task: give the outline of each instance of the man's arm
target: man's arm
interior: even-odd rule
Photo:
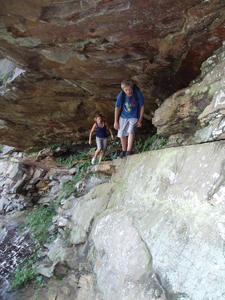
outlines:
[[[137,127],[141,127],[142,126],[142,122],[144,113],[144,99],[142,94],[140,90],[138,90],[138,98],[140,110],[139,117],[137,124]]]
[[[114,127],[117,131],[118,130],[119,124],[119,117],[121,108],[119,107],[115,107],[114,120]]]
[[[119,127],[119,120],[120,114],[122,107],[122,93],[123,95],[122,90],[118,95],[117,97],[115,109],[114,116],[114,127],[117,131]]]
[[[142,122],[144,113],[144,105],[142,105],[140,109],[140,115],[138,120],[137,127],[141,127],[142,126]]]

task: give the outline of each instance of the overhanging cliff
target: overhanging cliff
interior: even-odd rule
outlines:
[[[121,80],[129,77],[134,79],[142,89],[145,98],[146,114],[146,128],[151,126],[151,119],[155,110],[162,101],[178,89],[184,87],[200,73],[201,63],[212,54],[214,50],[220,47],[225,36],[224,23],[225,1],[199,1],[195,0],[183,1],[147,1],[143,0],[137,1],[103,1],[98,0],[92,1],[30,1],[0,0],[0,56],[8,59],[25,72],[7,86],[7,92],[0,96],[0,126],[1,143],[15,146],[21,149],[27,149],[31,147],[38,147],[65,140],[77,141],[86,138],[95,111],[103,111],[107,118],[112,122],[114,103]],[[1,78],[3,84],[6,78]]]

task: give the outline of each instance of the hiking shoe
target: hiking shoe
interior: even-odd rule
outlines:
[[[122,158],[126,156],[126,151],[121,151],[119,157]]]
[[[131,155],[131,151],[126,151],[126,156],[127,156]]]
[[[96,160],[96,158],[94,156],[91,160],[91,164],[94,165]]]

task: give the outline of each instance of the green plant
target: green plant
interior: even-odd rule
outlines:
[[[0,144],[0,154],[3,150],[3,145]]]
[[[57,200],[57,205],[59,206],[60,204],[62,199],[67,199],[71,194],[76,192],[76,184],[86,176],[89,168],[91,164],[90,161],[84,161],[86,162],[78,163],[76,166],[76,175],[72,178],[73,179],[63,183],[62,188],[62,189]]]
[[[152,149],[151,148],[154,143],[157,139],[158,138],[157,134],[156,134],[152,136],[147,138],[144,143],[143,146],[143,151],[147,151]]]
[[[81,179],[79,175],[77,173],[73,178],[73,179],[63,183],[62,187],[62,191],[60,193],[60,197],[61,199],[65,198],[65,199],[69,197],[70,195],[76,191],[76,190],[75,186],[77,182]]]
[[[4,85],[5,87],[8,79],[9,79],[10,75],[9,74],[5,74],[1,79],[3,87]]]
[[[78,153],[67,156],[61,156],[57,158],[56,157],[56,162],[59,164],[65,165],[69,168],[71,168],[74,164],[75,161],[84,160],[88,159],[89,158],[89,154],[86,152],[78,152]]]
[[[64,149],[65,150],[70,150],[72,147],[72,141],[68,140],[69,141],[65,141],[62,143],[55,143],[50,145],[50,149],[54,151],[55,150],[59,147]]]
[[[15,274],[10,284],[11,288],[14,289],[24,286],[29,282],[35,280],[36,276],[37,278],[37,273],[35,267],[33,266],[37,259],[36,250],[34,253],[29,256],[29,258],[25,259],[23,263],[16,269]]]
[[[111,161],[117,158],[118,154],[117,151],[113,151],[113,152],[108,153],[104,156],[102,160],[105,161],[111,160],[109,161]]]
[[[35,248],[31,254],[18,266],[12,279],[10,283],[11,288],[14,289],[24,286],[29,282],[33,281],[32,282],[40,286],[43,284],[43,277],[37,273],[35,266],[38,256],[38,252],[41,248],[41,244],[45,242],[49,242],[51,240],[52,236],[49,235],[48,228],[51,226],[53,217],[56,213],[55,204],[51,201],[48,207],[42,205],[30,212],[27,216],[23,228],[29,228],[34,238]]]
[[[53,217],[56,213],[55,204],[51,201],[48,207],[42,205],[37,208],[36,208],[31,212],[29,214],[26,218],[25,221],[25,227],[29,228],[36,241],[40,242],[38,243],[44,242],[48,242],[50,238],[49,234],[48,229],[52,223],[52,219]]]
[[[91,163],[88,159],[87,161],[79,163],[76,165],[77,175],[78,175],[82,178],[86,176],[88,168],[91,166]]]
[[[133,147],[133,151],[135,154],[140,153],[143,151],[143,142],[141,138],[140,138],[136,140],[135,139]]]
[[[32,152],[28,154],[30,158],[32,158],[36,159],[38,156],[39,152]]]
[[[168,139],[162,137],[158,139],[157,142],[155,146],[155,150],[158,150],[162,148],[167,145],[168,141]]]
[[[168,141],[166,138],[160,137],[156,134],[154,135],[149,137],[145,139],[141,138],[135,140],[133,150],[134,153],[140,153],[145,151],[154,150],[158,150],[165,146],[166,145]]]

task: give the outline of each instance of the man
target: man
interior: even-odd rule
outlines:
[[[114,128],[119,131],[117,135],[121,140],[122,150],[119,156],[122,158],[126,156],[131,154],[132,149],[134,140],[134,130],[135,126],[140,127],[142,126],[142,122],[144,111],[144,100],[141,92],[137,86],[130,80],[125,80],[121,82],[121,87],[122,91],[118,94],[115,107]]]

